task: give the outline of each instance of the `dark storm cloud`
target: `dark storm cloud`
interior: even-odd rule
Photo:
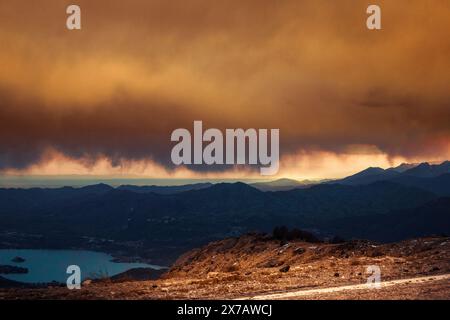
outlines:
[[[279,128],[281,133],[281,155],[294,155],[298,152],[322,151],[344,154],[355,150],[353,146],[360,145],[392,157],[421,158],[448,156],[450,141],[450,59],[450,38],[449,1],[438,1],[379,1],[383,11],[383,31],[369,32],[365,27],[366,1],[166,1],[77,1],[82,9],[82,30],[71,32],[65,29],[65,7],[69,2],[48,0],[39,2],[13,1],[0,3],[0,149],[0,168],[23,168],[40,161],[45,149],[54,149],[72,158],[95,162],[96,157],[107,156],[114,164],[124,160],[149,159],[170,168],[171,131],[181,127],[191,129],[194,120],[203,120],[205,127],[226,128]]]
[[[124,158],[140,159],[150,157],[161,163],[167,163],[170,159],[170,134],[173,126],[180,126],[187,123],[183,119],[183,113],[174,104],[151,101],[140,101],[124,96],[115,96],[112,102],[106,102],[84,109],[72,108],[66,109],[56,113],[52,108],[48,108],[44,105],[32,102],[20,103],[12,99],[3,93],[0,98],[0,116],[2,123],[0,130],[1,159],[0,167],[23,167],[38,160],[43,152],[48,148],[53,148],[71,157],[78,158],[93,157],[104,155],[108,156],[114,163]]]

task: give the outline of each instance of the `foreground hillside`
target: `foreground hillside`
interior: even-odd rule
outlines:
[[[348,299],[371,298],[377,299],[398,298],[405,299],[426,298],[450,299],[450,238],[425,238],[381,245],[367,241],[354,241],[337,244],[314,243],[301,241],[281,242],[267,235],[257,234],[249,234],[241,237],[222,240],[191,251],[180,257],[170,270],[158,280],[148,281],[128,281],[116,282],[109,280],[97,282],[85,282],[81,290],[70,291],[64,287],[51,287],[43,289],[0,289],[0,298],[41,299],[190,299],[205,298],[209,299],[224,298],[274,298],[272,294],[288,294],[277,297],[282,298],[320,299],[325,298]],[[366,288],[339,290],[319,290],[325,288],[365,284],[367,279],[366,268],[370,265],[378,265],[381,270],[381,280],[390,286],[378,290]],[[405,281],[386,282],[399,279],[416,279]]]

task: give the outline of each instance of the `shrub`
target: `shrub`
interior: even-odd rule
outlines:
[[[329,241],[329,243],[334,244],[338,244],[345,243],[346,241],[345,239],[337,235],[333,236]]]
[[[288,232],[289,232],[287,227],[285,226],[278,226],[273,229],[273,238],[277,240],[286,240],[287,238]]]
[[[279,226],[274,228],[273,233],[273,238],[277,240],[279,240],[283,242],[295,240],[302,240],[308,242],[320,242],[320,240],[313,234],[312,233],[295,228],[289,231],[289,229],[285,226]]]

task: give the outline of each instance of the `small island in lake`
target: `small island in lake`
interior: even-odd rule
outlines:
[[[21,257],[17,256],[10,261],[17,263],[21,263],[25,262],[25,259]]]
[[[19,267],[15,266],[5,265],[0,265],[0,274],[24,274],[28,273],[29,270],[26,268]]]

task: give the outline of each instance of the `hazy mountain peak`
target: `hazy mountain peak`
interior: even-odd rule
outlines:
[[[370,167],[362,171],[363,172],[376,173],[386,171],[382,168],[378,167]]]
[[[298,181],[293,179],[285,178],[281,178],[279,179],[267,182],[265,182],[265,184],[275,186],[289,186],[302,184]]]
[[[383,168],[377,167],[370,167],[368,168],[363,170],[355,174],[348,177],[348,178],[353,177],[359,177],[368,176],[370,175],[383,173],[385,171]]]
[[[312,183],[308,181],[299,181],[294,179],[284,178],[274,180],[265,182],[259,182],[251,184],[251,186],[258,189],[262,191],[277,191],[288,190],[303,186],[310,184]]]
[[[79,188],[82,190],[100,191],[108,191],[114,189],[114,188],[107,184],[103,183],[97,183],[99,184],[95,184],[86,186]]]
[[[216,189],[256,189],[247,184],[242,182],[236,182],[230,183],[222,182],[224,183],[219,183],[212,185],[209,189],[213,188]]]
[[[420,164],[416,163],[403,163],[396,167],[390,168],[388,170],[396,171],[397,172],[402,173],[407,170],[411,169],[418,166]]]
[[[404,172],[405,175],[410,175],[420,177],[435,177],[443,174],[450,173],[450,163],[449,161],[445,161],[439,164],[430,164],[427,162],[422,163],[415,167]]]

